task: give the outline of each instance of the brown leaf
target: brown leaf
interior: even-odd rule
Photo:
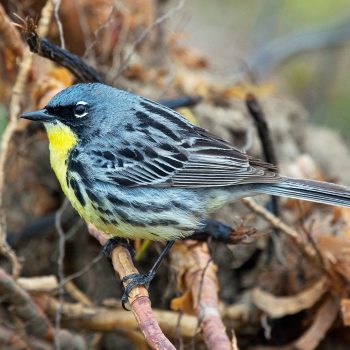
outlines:
[[[194,310],[192,293],[189,289],[180,296],[171,300],[170,308],[175,311],[182,311],[187,314],[195,314]]]

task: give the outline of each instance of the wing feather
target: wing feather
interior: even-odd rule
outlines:
[[[84,153],[89,155],[90,172],[99,180],[124,186],[198,187],[213,187],[252,183],[272,183],[281,181],[274,166],[257,159],[250,157],[244,152],[234,147],[221,138],[211,134],[206,130],[193,125],[176,112],[147,99],[140,98],[139,104],[135,105],[134,116],[135,131],[131,133],[126,130],[120,132],[117,144],[110,144],[115,138],[106,138],[106,149],[96,153],[96,147],[89,145],[91,151],[84,149]],[[104,155],[104,151],[108,151],[108,160]]]

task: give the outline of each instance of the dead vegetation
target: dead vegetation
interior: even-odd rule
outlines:
[[[0,275],[1,316],[0,343],[3,349],[148,349],[296,349],[301,350],[328,349],[327,344],[333,344],[338,349],[348,349],[350,318],[350,210],[289,200],[278,202],[278,218],[264,207],[269,198],[247,199],[221,210],[214,218],[227,223],[235,228],[220,223],[190,240],[177,242],[148,292],[144,287],[135,288],[129,297],[130,312],[123,311],[119,300],[121,292],[118,280],[127,274],[137,271],[126,248],[118,247],[113,251],[112,260],[116,278],[108,261],[101,256],[99,243],[106,242],[103,233],[85,225],[69,206],[62,205],[63,198],[57,182],[49,168],[46,136],[42,128],[17,118],[20,112],[42,106],[57,92],[77,81],[102,81],[158,100],[167,99],[181,107],[179,111],[191,120],[246,149],[255,156],[262,157],[261,145],[270,147],[264,157],[271,155],[271,142],[256,131],[246,104],[246,97],[254,98],[260,111],[264,112],[272,141],[280,169],[283,174],[318,179],[349,181],[341,165],[349,163],[350,155],[340,139],[332,132],[308,126],[305,112],[298,103],[278,95],[273,85],[265,83],[256,86],[246,78],[233,84],[209,72],[210,61],[194,49],[181,44],[181,35],[167,33],[166,20],[182,8],[183,1],[168,4],[138,0],[126,2],[80,0],[79,2],[3,1],[0,10],[1,65],[0,96],[7,109],[8,122],[2,137],[0,163],[0,248],[2,255]],[[135,241],[136,263],[145,272],[156,256],[158,245]],[[316,145],[330,140],[332,144],[318,152]],[[337,162],[331,160],[334,149],[339,150]],[[275,232],[272,245],[270,237],[273,228]]]

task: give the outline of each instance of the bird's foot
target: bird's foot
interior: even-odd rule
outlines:
[[[136,273],[127,275],[122,278],[121,281],[123,289],[123,294],[121,299],[123,308],[127,311],[126,305],[128,301],[128,298],[132,290],[137,286],[143,286],[148,290],[151,282],[155,276],[155,271],[150,270],[148,273],[144,274],[140,274]],[[128,281],[127,285],[124,288],[124,282],[125,282]]]
[[[128,240],[123,238],[118,237],[114,237],[109,239],[108,240],[103,246],[102,249],[103,253],[107,258],[111,259],[111,254],[114,248],[118,245],[125,246],[123,247],[127,248],[131,255],[133,256],[134,252],[134,250],[132,246],[130,245]]]

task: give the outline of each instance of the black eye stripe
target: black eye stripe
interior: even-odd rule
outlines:
[[[65,118],[74,116],[74,109],[75,105],[67,105],[65,106],[59,105],[55,106],[46,106],[45,109],[51,114],[58,117]]]
[[[73,104],[71,105],[66,105],[46,106],[45,108],[50,114],[55,116],[64,120],[64,119],[75,118],[80,116],[84,116],[84,114],[88,112],[88,105],[78,104],[79,105]]]

